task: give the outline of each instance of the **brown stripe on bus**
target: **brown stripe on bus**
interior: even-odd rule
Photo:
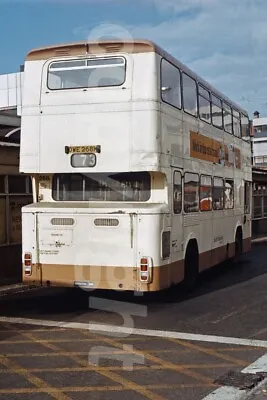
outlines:
[[[90,289],[122,290],[152,292],[168,288],[169,286],[182,282],[184,278],[184,260],[180,260],[168,264],[153,267],[153,280],[151,284],[142,283],[139,278],[139,271],[137,267],[125,266],[109,266],[109,267],[90,265],[78,266],[69,265],[41,264],[33,264],[32,269],[32,275],[28,277],[23,277],[24,284],[60,287],[73,287],[75,281],[88,281],[97,282],[96,286]],[[203,271],[234,256],[235,248],[235,243],[231,243],[203,253],[199,254],[199,272]],[[243,239],[243,254],[251,250],[251,237]],[[109,279],[114,276],[114,280]],[[40,281],[41,277],[42,283]]]

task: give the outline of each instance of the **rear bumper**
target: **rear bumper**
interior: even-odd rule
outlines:
[[[139,276],[139,269],[135,267],[93,266],[78,266],[64,265],[48,264],[32,265],[32,276],[23,276],[23,283],[31,285],[35,285],[61,287],[79,287],[86,290],[102,289],[107,290],[150,292],[158,291],[168,287],[172,284],[183,281],[183,262],[179,261],[174,263],[157,267],[153,267],[152,276],[152,283],[142,283]]]
[[[184,262],[182,260],[160,266],[153,266],[152,271],[152,280],[150,284],[141,282],[138,268],[129,266],[100,266],[86,265],[80,266],[53,264],[33,264],[31,277],[23,275],[23,283],[29,285],[63,287],[79,287],[92,290],[97,289],[126,291],[153,292],[167,288],[174,284],[182,282],[184,277]],[[215,255],[209,255],[214,261],[210,266],[207,260],[203,261],[205,266],[209,267],[234,256],[234,243],[231,243],[228,251],[226,246],[223,246],[219,254],[217,248],[213,251]],[[243,252],[245,253],[251,250],[251,238],[247,238],[243,240]],[[200,262],[203,257],[203,252],[200,256]],[[216,258],[217,253],[220,255]]]

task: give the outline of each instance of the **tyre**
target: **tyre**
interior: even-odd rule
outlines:
[[[240,263],[242,259],[243,247],[243,241],[242,230],[238,228],[235,237],[235,255],[233,259],[233,263],[236,264]]]
[[[194,289],[197,283],[199,274],[199,257],[197,245],[193,242],[188,245],[186,252],[184,263],[184,279],[183,283],[184,287],[187,291],[190,291]]]

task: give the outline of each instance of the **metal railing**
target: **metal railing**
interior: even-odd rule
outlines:
[[[253,196],[253,211],[252,218],[255,219],[260,219],[267,218],[267,184],[262,184],[264,185],[254,185]]]

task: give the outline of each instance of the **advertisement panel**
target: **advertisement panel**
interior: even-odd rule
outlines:
[[[234,167],[241,170],[241,154],[240,149],[231,144],[227,145],[222,143],[219,141],[203,135],[199,134],[198,132],[190,131],[190,155],[191,157],[203,160],[208,161],[228,167]]]

